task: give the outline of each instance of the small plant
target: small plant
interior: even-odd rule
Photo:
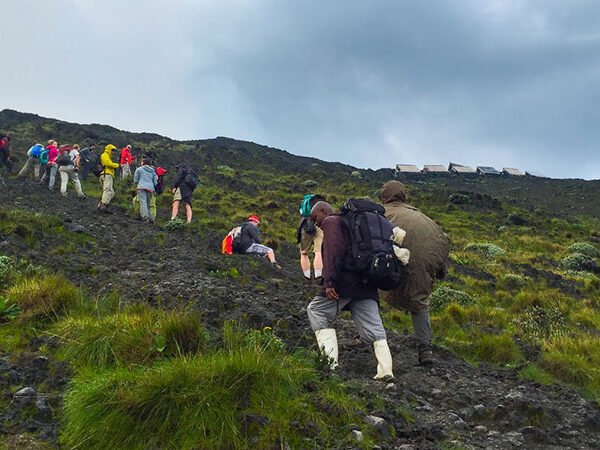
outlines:
[[[509,273],[502,276],[501,281],[503,285],[506,289],[513,290],[519,289],[525,286],[529,279],[528,277],[518,274]]]
[[[600,251],[593,245],[586,242],[577,242],[568,247],[567,251],[571,254],[579,253],[588,256],[592,258],[596,258],[600,256]]]
[[[480,255],[489,260],[492,260],[496,258],[505,254],[505,250],[498,246],[494,244],[490,243],[472,243],[465,246],[465,251],[469,251]]]
[[[7,298],[0,296],[0,323],[14,320],[20,313],[20,309],[18,305],[14,304],[9,304]]]
[[[15,278],[16,274],[16,270],[14,260],[10,257],[4,255],[0,255],[0,286],[7,286],[12,283]]]
[[[7,290],[6,294],[8,299],[16,304],[20,307],[21,313],[19,316],[19,321],[33,320],[53,321],[65,316],[70,312],[75,311],[84,307],[83,298],[81,291],[63,277],[58,275],[47,275],[47,276],[27,278],[18,282]]]
[[[228,178],[234,178],[235,176],[235,170],[232,168],[226,165],[220,165],[216,167],[217,174],[218,173]]]
[[[550,307],[542,308],[538,306],[532,306],[527,309],[524,314],[516,318],[514,322],[518,333],[525,341],[539,345],[545,340],[551,340],[567,334],[568,326],[564,315],[557,307]]]
[[[247,335],[247,339],[249,347],[265,350],[272,350],[276,352],[285,352],[286,347],[282,340],[275,335],[271,327],[266,326],[261,330],[250,330]]]
[[[441,286],[432,293],[429,299],[431,311],[440,312],[448,305],[452,303],[456,303],[463,306],[467,306],[472,304],[476,301],[469,294],[446,286]]]
[[[590,272],[595,273],[600,272],[600,268],[597,263],[595,259],[585,254],[581,253],[573,253],[563,258],[560,262],[560,267],[564,270],[578,272]]]
[[[187,224],[187,222],[179,218],[175,218],[166,222],[163,226],[163,229],[170,232],[182,230],[186,228]]]
[[[318,183],[316,181],[312,180],[307,180],[303,182],[303,186],[307,188],[312,188],[316,187]]]

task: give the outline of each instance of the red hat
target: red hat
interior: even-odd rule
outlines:
[[[248,221],[252,221],[257,223],[258,225],[260,222],[259,217],[255,215],[252,215],[248,217]]]
[[[159,176],[163,176],[166,172],[167,174],[167,170],[162,167],[157,167],[155,170],[157,175]]]

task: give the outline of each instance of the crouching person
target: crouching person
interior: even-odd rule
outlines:
[[[333,209],[329,203],[321,201],[314,205],[311,211],[311,217],[322,230],[324,235],[322,251],[323,255],[323,289],[310,303],[307,308],[308,317],[312,329],[315,333],[318,345],[322,353],[330,359],[330,366],[333,370],[338,364],[338,348],[336,332],[332,325],[340,310],[350,310],[351,314],[362,340],[368,343],[372,343],[377,361],[377,372],[373,379],[386,381],[393,379],[392,358],[388,345],[385,330],[379,313],[378,294],[377,288],[368,284],[364,284],[356,273],[345,271],[343,265],[350,244],[346,235],[342,218],[333,214]]]
[[[235,239],[234,244],[234,250],[236,253],[251,254],[255,254],[264,257],[269,260],[273,267],[280,268],[276,261],[274,252],[271,248],[261,244],[258,227],[260,221],[258,216],[252,214],[248,219],[241,227],[239,238]]]

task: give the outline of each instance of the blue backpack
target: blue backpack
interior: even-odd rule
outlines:
[[[28,152],[28,156],[36,158],[39,158],[40,156],[41,150],[42,152],[43,146],[40,144],[35,144],[37,145],[32,146]]]

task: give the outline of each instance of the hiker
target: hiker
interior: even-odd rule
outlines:
[[[42,146],[39,157],[40,170],[39,173],[43,175],[45,173],[48,162],[49,156],[49,151],[47,147],[46,146]],[[41,180],[41,177],[38,177],[39,180]]]
[[[322,230],[310,219],[310,212],[313,206],[319,201],[323,201],[326,199],[319,195],[306,194],[300,206],[300,222],[297,231],[297,240],[300,250],[300,264],[304,277],[309,280],[311,279],[311,262],[309,256],[311,249],[314,254],[314,279],[321,279],[323,266],[321,252],[323,236]]]
[[[63,197],[67,197],[67,187],[69,180],[73,182],[78,198],[82,199],[85,198],[78,175],[80,159],[79,152],[79,145],[75,144],[72,147],[68,145],[60,146],[59,155],[56,161],[59,167],[59,171],[61,182],[60,192]]]
[[[155,192],[155,188],[158,182],[158,177],[154,168],[149,164],[150,160],[142,157],[141,166],[137,168],[134,174],[134,183],[137,183],[137,194],[139,202],[141,219],[146,222],[154,223],[155,219],[155,215],[151,213],[150,205]]]
[[[11,139],[9,135],[2,132],[0,132],[0,171],[2,168],[2,166],[5,166],[8,173],[12,173],[12,161],[10,155],[10,145]],[[0,173],[0,181],[4,184],[3,178]]]
[[[129,144],[121,149],[120,158],[121,180],[125,180],[127,178],[131,176],[131,164],[135,161],[135,157],[132,156],[131,151],[132,146]]]
[[[35,180],[38,180],[40,176],[40,162],[39,160],[41,151],[43,148],[43,144],[34,144],[27,152],[27,159],[24,165],[17,175],[17,178],[21,178],[26,177],[31,170],[33,170],[33,176]]]
[[[174,220],[177,216],[180,202],[184,202],[186,209],[186,215],[187,223],[190,224],[192,219],[192,200],[193,192],[198,183],[198,176],[192,169],[187,167],[184,163],[180,165],[176,166],[177,173],[175,182],[172,191],[174,195],[172,209],[171,220]]]
[[[271,248],[261,244],[258,226],[260,222],[259,216],[251,215],[241,227],[239,237],[234,240],[233,245],[233,251],[237,253],[248,254],[255,254],[266,258],[275,268],[282,268],[277,264],[274,252]]]
[[[80,156],[80,179],[85,181],[89,172],[95,169],[99,162],[99,156],[95,152],[96,144],[90,144],[89,146],[84,148],[79,152]]]
[[[110,212],[108,206],[114,196],[114,189],[113,184],[115,169],[119,169],[119,163],[113,161],[112,158],[113,153],[115,153],[119,150],[113,145],[108,143],[105,147],[100,159],[103,168],[99,178],[99,180],[102,186],[102,194],[101,199],[97,207],[99,211],[106,212]]]
[[[40,180],[40,183],[44,183],[48,178],[48,189],[52,191],[54,187],[56,179],[56,175],[58,170],[58,165],[56,162],[59,153],[57,141],[51,139],[48,142],[46,148],[48,151],[48,161],[43,175]]]
[[[406,268],[405,276],[399,287],[387,292],[382,292],[382,300],[394,307],[411,313],[414,332],[417,342],[419,364],[426,366],[434,365],[434,359],[432,349],[432,332],[429,313],[429,297],[433,289],[434,280],[443,278],[447,272],[449,249],[449,238],[435,222],[415,208],[406,203],[406,188],[400,181],[388,181],[383,186],[380,198],[385,208],[385,216],[396,226],[400,227],[407,232],[402,245],[410,251],[410,261]]]
[[[340,215],[334,215],[332,206],[324,201],[319,201],[312,208],[311,217],[323,232],[323,256],[324,264],[322,289],[309,304],[307,308],[308,319],[317,339],[318,346],[324,355],[329,358],[331,370],[338,366],[338,348],[336,332],[332,325],[341,310],[350,310],[361,339],[368,344],[372,343],[378,364],[375,380],[393,380],[392,359],[382,321],[379,313],[378,294],[377,288],[369,284],[365,284],[357,272],[346,271],[344,262],[348,256],[350,242],[343,219]]]

